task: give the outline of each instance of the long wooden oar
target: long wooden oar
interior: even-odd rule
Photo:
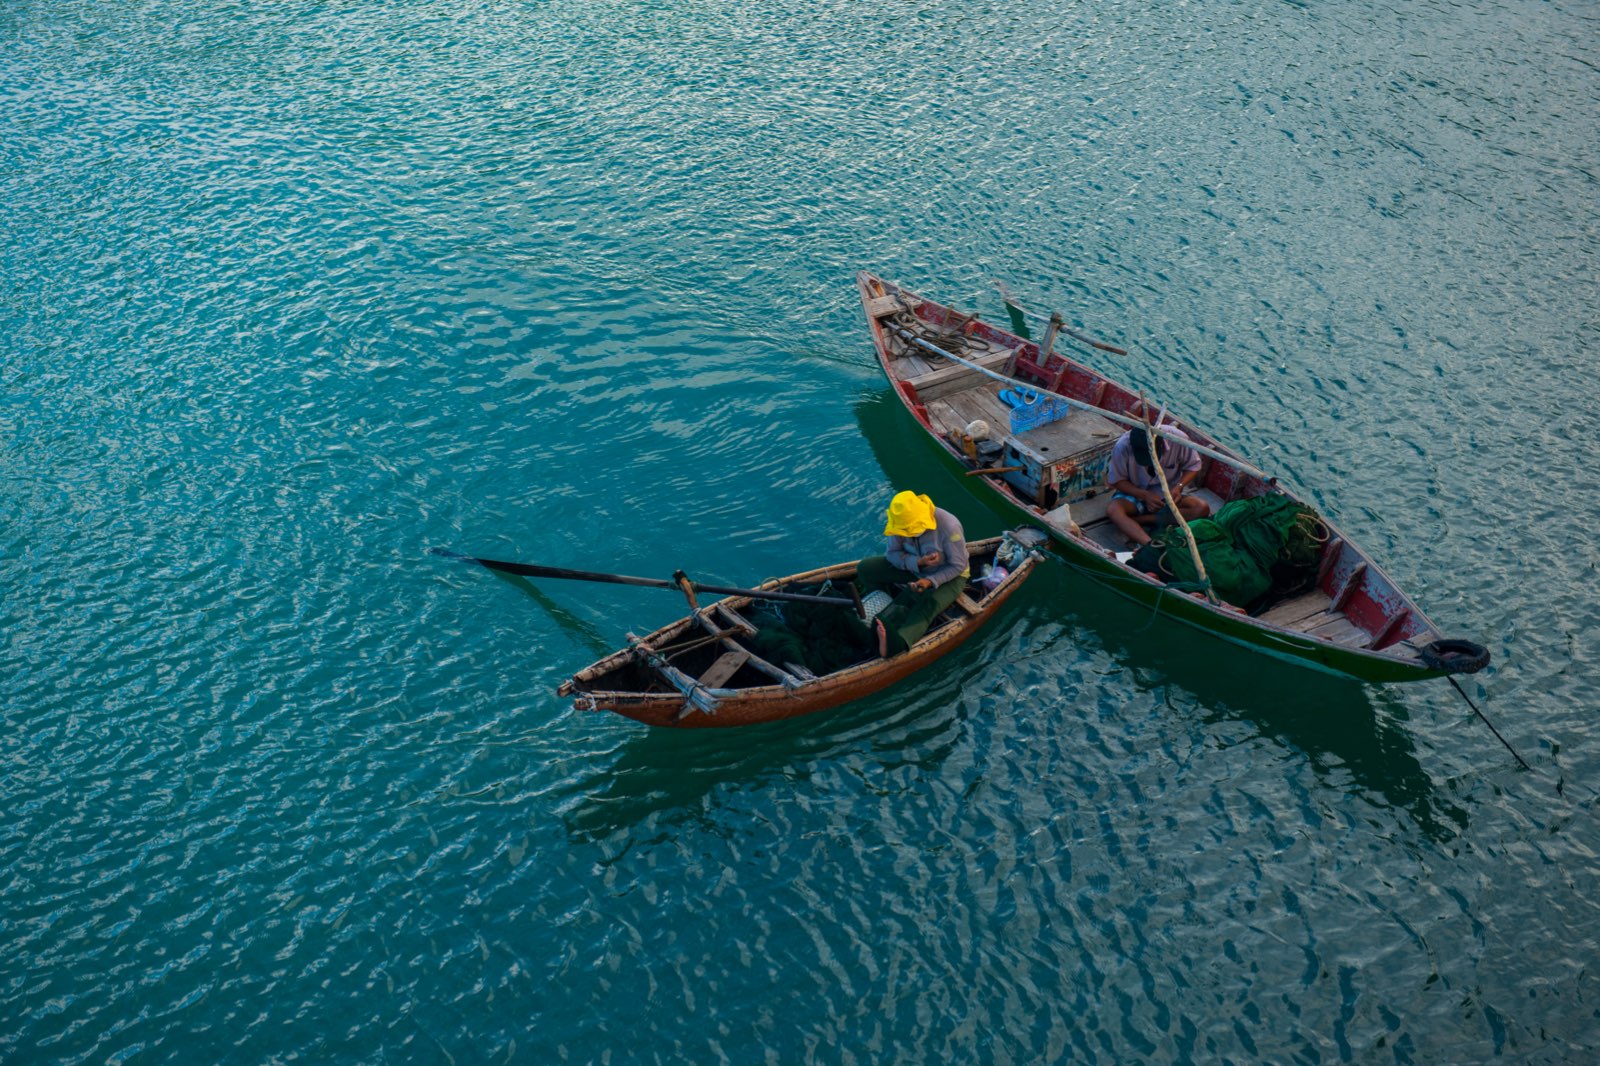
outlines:
[[[616,574],[559,568],[470,556],[435,546],[430,553],[444,557],[479,564],[487,568],[521,576],[576,580],[729,595],[744,595],[752,598],[820,603],[855,608],[853,599],[705,584],[692,581],[684,577],[674,580],[635,577]]]

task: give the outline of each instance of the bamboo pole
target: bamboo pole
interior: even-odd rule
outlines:
[[[1211,586],[1197,543],[1171,492],[1157,448],[1156,440],[1148,418],[1148,407],[1141,393],[1140,413],[1155,473],[1161,488],[1163,496],[1176,524],[1180,527],[1184,535],[1197,572],[1205,587],[1204,591],[1209,602],[1215,606],[1220,606],[1220,602]]]
[[[938,347],[900,326],[885,322],[882,327],[902,340],[954,361],[1005,384],[1019,386],[1031,392],[1056,398],[1074,408],[1094,413],[1111,421],[1133,428],[1148,427],[1147,423],[1058,393],[1045,387],[1004,375]],[[1185,440],[1185,445],[1232,468],[1270,484],[1276,484],[1277,479],[1242,459],[1224,453],[1191,440]],[[1154,434],[1165,436],[1165,430],[1155,429]]]

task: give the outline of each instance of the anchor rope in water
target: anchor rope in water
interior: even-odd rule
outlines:
[[[1451,685],[1477,716],[1491,731],[1495,736],[1525,770],[1531,771],[1533,769],[1501,734],[1493,724],[1474,703],[1454,677],[1450,675],[1447,679]],[[1558,793],[1561,787],[1558,783]]]

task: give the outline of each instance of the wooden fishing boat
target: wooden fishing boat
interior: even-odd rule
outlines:
[[[758,652],[763,633],[783,624],[782,610],[794,611],[793,601],[767,601],[751,595],[733,595],[694,609],[687,615],[641,638],[629,634],[629,645],[584,669],[558,687],[559,695],[572,697],[578,709],[611,711],[650,725],[677,728],[726,727],[773,721],[828,709],[877,692],[929,665],[970,638],[1032,573],[1044,555],[1037,548],[1049,540],[1037,530],[1021,530],[969,544],[972,577],[955,604],[936,618],[925,635],[907,650],[888,658],[878,658],[862,626],[859,653],[850,662],[815,675],[806,663],[772,662]],[[857,563],[853,561],[765,582],[757,590],[816,596],[850,594]],[[982,577],[999,558],[1005,573],[986,583]],[[851,606],[825,608],[854,618]],[[778,612],[765,605],[774,602],[784,605]]]
[[[950,463],[975,474],[973,480],[1031,523],[1043,526],[1071,565],[1127,597],[1222,640],[1287,661],[1365,682],[1407,681],[1479,670],[1489,661],[1486,650],[1468,641],[1449,640],[1361,548],[1322,516],[1321,544],[1310,588],[1246,610],[1201,591],[1184,592],[1129,564],[1130,545],[1106,515],[1112,494],[1105,482],[1110,449],[1125,430],[1150,420],[1152,407],[1137,392],[1053,349],[1066,336],[1096,348],[1119,351],[1066,329],[1057,315],[1036,344],[1016,308],[1008,305],[1013,329],[999,328],[862,271],[857,282],[881,366],[902,403]],[[1180,428],[1203,457],[1198,493],[1215,513],[1227,502],[1289,491],[1191,423],[1169,417],[1157,427]],[[990,441],[977,448],[965,430],[978,420],[986,423]]]

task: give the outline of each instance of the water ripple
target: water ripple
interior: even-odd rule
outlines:
[[[1581,10],[1507,2],[1346,5],[816,7],[783,11],[568,0],[535,8],[440,0],[397,9],[163,1],[137,8],[11,3],[0,19],[0,794],[0,1058],[10,1061],[488,1060],[713,1061],[950,1058],[1001,1062],[1592,1059],[1596,859],[1592,551],[1571,536],[1574,499],[1589,498],[1597,155],[1594,35]],[[426,554],[435,545],[562,566],[743,584],[873,550],[884,499],[899,487],[931,492],[981,535],[1008,522],[933,461],[877,378],[849,278],[866,266],[995,318],[994,278],[1135,354],[1106,368],[1172,403],[1332,512],[1446,628],[1491,645],[1497,663],[1466,686],[1536,767],[1523,775],[1445,689],[1350,689],[1206,645],[1052,565],[978,639],[902,687],[822,716],[710,736],[654,733],[559,702],[553,688],[580,665],[683,611],[665,592],[503,579]]]

